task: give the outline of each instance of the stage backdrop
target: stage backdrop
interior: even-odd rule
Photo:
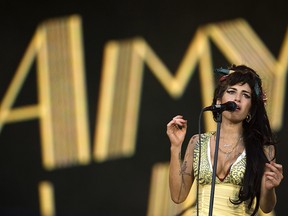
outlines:
[[[78,1],[19,1],[4,1],[0,3],[0,72],[0,215],[142,215],[161,216],[174,215],[185,209],[188,216],[193,197],[194,187],[186,203],[177,206],[170,200],[168,185],[168,164],[170,156],[170,148],[166,132],[166,125],[174,115],[181,114],[188,120],[188,133],[184,148],[192,135],[198,132],[198,120],[201,109],[211,103],[215,79],[213,69],[217,67],[226,67],[232,64],[245,64],[257,70],[262,77],[268,98],[267,108],[272,127],[280,140],[276,160],[284,166],[284,176],[287,172],[288,135],[287,112],[288,93],[287,88],[288,40],[287,25],[288,18],[285,1],[261,2],[242,1],[238,2],[220,1],[114,1],[100,0],[93,3]],[[277,188],[278,202],[275,210],[271,215],[287,215],[287,178],[283,179],[281,187]],[[215,124],[210,113],[206,113],[202,118],[201,130],[215,130]]]

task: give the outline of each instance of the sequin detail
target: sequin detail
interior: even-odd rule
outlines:
[[[209,162],[210,152],[208,153],[209,148],[208,146],[210,143],[210,138],[213,134],[215,132],[208,132],[201,135],[201,159],[200,170],[199,183],[202,184],[211,184],[212,182],[212,175],[213,171],[212,170],[211,163]],[[246,162],[246,155],[245,150],[232,165],[228,173],[225,178],[220,180],[217,176],[215,183],[217,184],[221,183],[228,183],[236,185],[242,186],[242,182],[244,177]],[[198,140],[195,147],[194,151],[193,166],[195,179],[197,179],[198,173],[199,148],[199,140]]]

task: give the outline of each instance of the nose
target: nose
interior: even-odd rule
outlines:
[[[234,100],[235,101],[236,101],[240,102],[241,100],[241,94],[236,94]]]

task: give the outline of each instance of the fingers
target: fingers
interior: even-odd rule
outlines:
[[[269,162],[271,163],[266,163],[266,167],[270,169],[270,171],[275,172],[275,173],[283,175],[283,168],[281,164],[278,164],[274,162]]]
[[[274,187],[278,186],[281,182],[283,178],[283,168],[281,164],[278,164],[274,162],[270,162],[272,163],[266,163],[266,167],[269,168],[269,171],[267,171],[264,173],[266,178],[272,182],[274,186]]]
[[[187,126],[187,120],[183,119],[183,116],[182,115],[178,115],[176,116],[167,124],[167,128],[176,127],[179,129],[186,128]]]

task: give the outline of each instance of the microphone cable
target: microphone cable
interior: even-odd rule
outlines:
[[[198,122],[198,126],[199,142],[198,140],[199,150],[198,164],[197,175],[197,180],[196,185],[197,183],[196,187],[197,185],[196,192],[196,202],[197,216],[199,216],[199,179],[200,173],[201,157],[201,146],[202,148],[201,141],[201,129],[202,125],[201,123],[203,112],[204,112],[203,109],[202,109],[199,115]]]

